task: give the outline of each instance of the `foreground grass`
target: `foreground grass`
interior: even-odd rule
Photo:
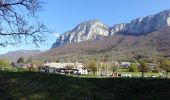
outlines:
[[[170,80],[166,79],[134,79],[126,78],[128,79],[114,78],[78,78],[59,75],[53,74],[44,73],[28,72],[16,72],[18,73],[10,72],[0,72],[0,100],[170,100]]]

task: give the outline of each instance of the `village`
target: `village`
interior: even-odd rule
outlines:
[[[145,68],[142,69],[141,65],[140,63],[122,62],[111,61],[99,62],[92,61],[85,63],[80,63],[76,61],[72,63],[60,62],[46,62],[38,66],[36,64],[30,63],[21,63],[13,62],[10,64],[14,69],[18,69],[18,68],[30,71],[30,70],[34,69],[34,71],[42,72],[47,73],[62,74],[64,75],[84,77],[114,77],[131,78],[137,78],[144,77],[157,78],[161,77],[161,78],[165,77],[165,72],[157,67],[158,65],[154,63],[146,63]],[[5,70],[4,68],[3,70]]]

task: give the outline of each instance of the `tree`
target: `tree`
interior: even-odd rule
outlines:
[[[60,60],[58,59],[54,62],[59,63],[60,63]]]
[[[142,77],[144,77],[144,73],[148,71],[148,69],[147,65],[145,61],[141,61],[139,62],[140,64],[139,69],[142,73]]]
[[[22,57],[18,58],[17,63],[24,63],[24,59],[25,58]]]
[[[10,65],[8,62],[8,61],[1,59],[0,60],[0,68],[7,67],[11,66]]]
[[[33,60],[32,63],[34,66],[35,68],[36,66],[35,70],[36,68],[39,72],[41,67],[42,67],[43,63],[43,62],[39,60]]]
[[[45,40],[45,38],[44,33],[48,32],[48,30],[44,24],[42,22],[38,21],[38,17],[36,14],[42,7],[43,2],[42,2],[39,0],[0,0],[0,17],[1,21],[0,26],[0,47],[4,47],[8,45],[14,45],[12,46],[18,45],[24,42],[24,43],[29,44],[34,44],[39,47],[39,43],[43,43]]]
[[[166,73],[166,78],[168,78],[168,72],[170,72],[170,60],[165,59],[163,60],[162,60],[160,64],[160,68],[164,70]]]
[[[93,72],[93,76],[97,70],[96,64],[95,61],[91,60],[93,61],[88,62],[87,67],[89,70]]]
[[[114,72],[118,70],[119,68],[119,66],[114,64],[112,64],[111,67],[112,71]]]
[[[26,63],[32,63],[32,61],[33,61],[31,56],[27,59]]]
[[[129,67],[130,72],[138,72],[138,68],[135,64],[131,64]]]

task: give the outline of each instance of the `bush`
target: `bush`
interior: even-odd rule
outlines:
[[[0,68],[6,67],[10,67],[10,65],[8,61],[6,60],[0,59]]]
[[[138,69],[136,65],[135,64],[131,64],[129,67],[130,72],[138,72]]]

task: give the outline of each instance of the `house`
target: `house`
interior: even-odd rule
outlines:
[[[24,64],[22,63],[12,62],[11,65],[13,67],[19,68],[23,68],[24,66]]]
[[[28,68],[28,69],[32,68],[36,68],[36,65],[35,65],[31,63],[24,64],[22,63],[13,62],[12,61],[11,66],[18,68]]]
[[[54,63],[56,62],[48,63],[47,61],[47,63],[43,65],[40,69],[41,72],[45,72],[56,73],[61,73],[59,74],[66,73],[70,73],[68,74],[77,73],[84,74],[88,74],[88,70],[82,66],[85,64],[81,63],[76,63],[78,62],[74,63]]]
[[[24,64],[23,68],[31,69],[32,68],[37,68],[37,66],[35,64],[31,63],[26,63],[28,64]]]
[[[124,68],[128,68],[129,67],[131,63],[129,62],[121,62],[121,64],[120,65]]]

